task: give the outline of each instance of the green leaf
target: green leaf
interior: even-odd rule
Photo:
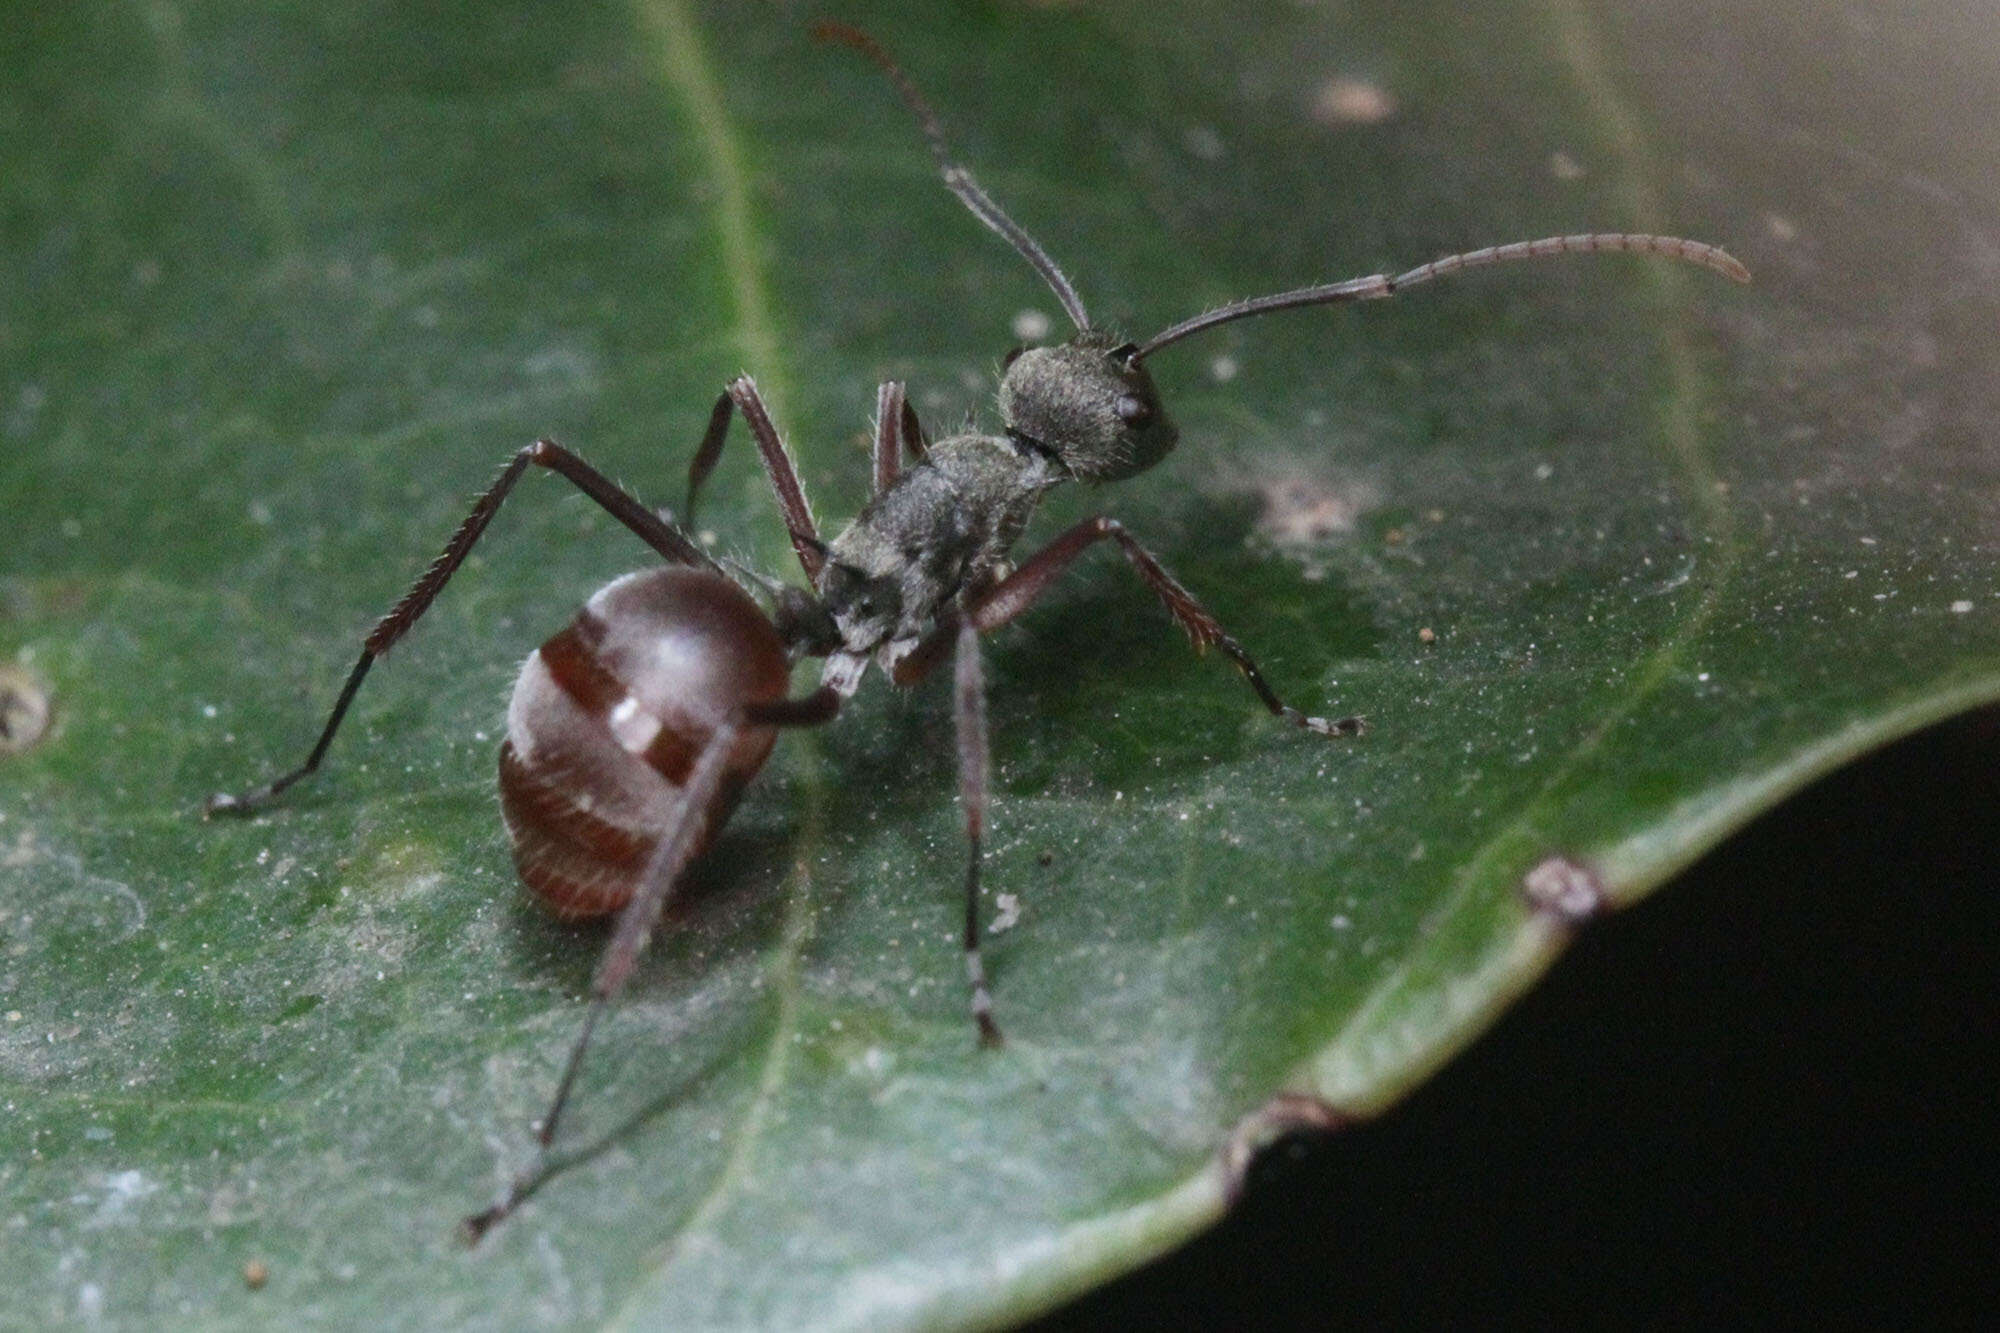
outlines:
[[[1050,295],[939,186],[915,131],[878,74],[781,11],[645,0],[626,7],[68,3],[18,15],[0,59],[0,643],[7,691],[53,701],[49,733],[0,766],[0,1315],[32,1325],[78,1315],[120,1325],[953,1325],[1017,1318],[1161,1251],[1220,1213],[1245,1151],[1286,1123],[1385,1108],[1530,985],[1570,933],[1524,886],[1573,883],[1629,902],[1812,776],[1927,721],[2000,696],[2000,589],[1993,552],[1995,307],[1991,137],[1947,135],[1885,88],[1991,89],[1948,23],[1889,51],[1846,26],[1581,7],[1015,6],[846,9],[901,53],[991,191],[1065,263],[1096,317],[1143,334],[1223,299],[1397,266],[1491,241],[1594,228],[1681,232],[1728,243],[1759,275],[1749,291],[1655,261],[1573,260],[1469,276],[1393,302],[1243,322],[1162,353],[1154,369],[1184,431],[1173,459],[1120,488],[1054,499],[1040,532],[1103,507],[1152,546],[1301,706],[1369,715],[1364,741],[1327,745],[1272,724],[1222,662],[1195,660],[1116,556],[1100,555],[989,649],[997,792],[987,883],[1021,908],[988,952],[1007,1048],[975,1050],[954,931],[960,846],[948,698],[869,685],[837,727],[784,741],[600,1036],[566,1131],[573,1160],[476,1251],[453,1229],[523,1167],[603,933],[550,924],[516,887],[492,799],[493,754],[514,664],[643,549],[579,495],[532,477],[419,629],[370,679],[321,776],[251,823],[202,824],[196,805],[300,759],[365,631],[430,557],[505,456],[548,433],[668,504],[716,389],[747,368],[768,392],[826,516],[862,500],[874,383],[902,377],[934,432],[989,404],[995,361]],[[741,437],[701,517],[721,549],[781,572],[786,543]]]

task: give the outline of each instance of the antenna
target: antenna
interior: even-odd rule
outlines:
[[[1401,290],[1470,268],[1574,253],[1619,252],[1654,254],[1708,268],[1742,284],[1752,280],[1748,269],[1719,247],[1683,238],[1633,233],[1589,233],[1557,236],[1493,246],[1439,258],[1395,276],[1377,274],[1240,301],[1175,324],[1141,345],[1131,358],[1138,362],[1161,348],[1216,325],[1279,310],[1316,305],[1389,298]]]
[[[890,79],[927,138],[945,184],[979,220],[1003,238],[1042,276],[1080,332],[1091,327],[1083,303],[1066,276],[1034,239],[1005,213],[977,182],[970,170],[953,160],[941,121],[908,76],[873,38],[856,27],[837,21],[825,20],[815,23],[810,30],[816,40],[843,44],[863,54],[879,66]]]

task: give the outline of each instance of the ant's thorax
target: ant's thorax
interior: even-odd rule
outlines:
[[[916,645],[963,589],[988,581],[1001,567],[1045,493],[1072,478],[1057,456],[1035,442],[1006,435],[967,433],[940,441],[861,511],[831,543],[815,588],[838,632],[840,644],[828,666],[829,679],[858,678],[859,660],[880,652],[887,667]]]
[[[970,432],[942,440],[877,496],[831,544],[814,587],[839,636],[826,677],[846,691],[858,683],[862,660],[874,654],[889,668],[926,636],[959,593],[995,579],[1045,492],[1068,480],[1118,480],[1149,468],[1171,451],[1178,435],[1145,368],[1132,357],[1133,345],[1101,331],[1086,330],[1064,344],[1015,351],[1005,361],[997,398],[1004,425],[1000,434]]]

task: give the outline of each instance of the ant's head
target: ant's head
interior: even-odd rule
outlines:
[[[906,74],[870,36],[848,25],[824,20],[811,29],[818,39],[848,45],[876,63],[890,79],[927,138],[946,185],[978,219],[1002,237],[1041,275],[1079,331],[1067,344],[1015,350],[1005,360],[999,394],[1000,409],[1009,433],[1053,452],[1076,478],[1095,482],[1123,479],[1153,466],[1172,450],[1178,436],[1141,361],[1141,349],[1094,329],[1073,286],[1046,252],[983,189],[970,172],[951,157],[940,120]]]
[[[1016,349],[1005,360],[999,392],[1000,410],[1008,432],[1053,451],[1076,479],[1095,482],[1122,480],[1155,465],[1175,447],[1177,430],[1165,411],[1149,373],[1137,358],[1134,343],[1115,343],[1109,335],[1086,328],[1070,341],[1056,346]]]
[[[1381,274],[1310,286],[1235,302],[1179,322],[1140,344],[1122,342],[1092,326],[1079,296],[1058,266],[950,154],[941,122],[906,74],[870,36],[844,23],[825,21],[813,26],[815,37],[848,45],[874,61],[889,77],[926,136],[946,186],[983,223],[1006,240],[1043,278],[1079,332],[1059,346],[1015,350],[1004,363],[998,402],[1009,433],[1052,450],[1079,480],[1104,481],[1126,478],[1158,463],[1175,445],[1177,434],[1142,363],[1157,350],[1220,324],[1287,309],[1379,299],[1464,269],[1560,254],[1619,251],[1653,254],[1709,268],[1741,283],[1751,275],[1738,261],[1713,245],[1667,236],[1603,233],[1548,237],[1449,255],[1394,276]]]

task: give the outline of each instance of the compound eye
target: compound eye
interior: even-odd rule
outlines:
[[[1114,410],[1122,422],[1131,427],[1142,427],[1151,421],[1154,415],[1154,410],[1151,404],[1138,396],[1127,394],[1119,396],[1114,405]]]

